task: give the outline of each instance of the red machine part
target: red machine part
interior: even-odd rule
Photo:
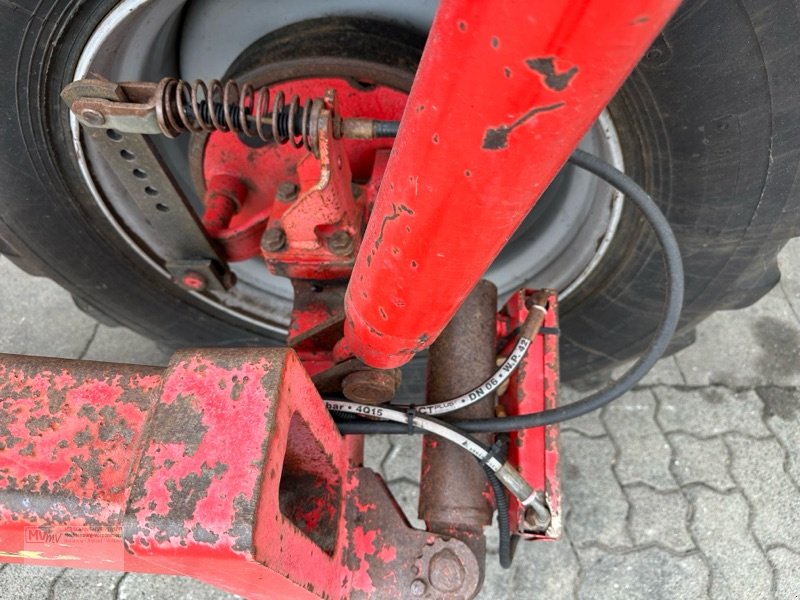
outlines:
[[[529,539],[559,539],[562,527],[558,470],[558,425],[553,425],[510,433],[508,459],[545,502],[551,513],[551,520],[544,533],[535,521],[535,515],[527,514],[525,508],[511,495],[509,504],[511,531]],[[549,296],[547,313],[542,327],[529,348],[525,358],[510,379],[508,388],[500,398],[500,405],[507,416],[533,413],[557,407],[559,379],[558,342],[558,316],[557,295]],[[527,318],[526,300],[534,293],[526,289],[512,295],[498,316],[498,336],[503,340],[515,331]],[[509,352],[514,343],[513,339],[505,350]]]
[[[261,254],[261,241],[269,220],[271,227],[280,227],[284,233],[287,248],[294,250],[300,265],[305,258],[319,266],[325,258],[331,263],[341,259],[341,255],[323,253],[315,256],[309,249],[319,249],[322,242],[330,238],[337,220],[317,232],[313,228],[324,224],[321,212],[328,212],[328,219],[340,217],[355,200],[361,210],[360,220],[366,221],[366,211],[374,201],[392,143],[391,139],[356,140],[350,139],[334,140],[326,154],[333,157],[334,175],[326,185],[333,193],[326,193],[320,180],[322,164],[304,148],[296,148],[291,144],[270,143],[258,148],[247,147],[235,133],[210,133],[203,151],[202,165],[205,188],[205,209],[203,223],[209,235],[220,243],[229,261],[241,261]],[[295,95],[301,98],[322,97],[332,89],[338,101],[337,114],[342,117],[364,117],[386,120],[399,120],[407,97],[405,93],[382,86],[364,89],[342,79],[323,78],[291,81],[269,88],[273,97],[282,92],[288,99]],[[295,259],[276,252],[269,255],[286,263]],[[349,230],[360,239],[364,223],[359,223],[356,232],[352,223]],[[342,173],[336,166],[337,159],[342,161]],[[281,272],[292,277],[305,275]],[[336,198],[326,202],[335,193]]]
[[[249,598],[360,597],[402,598],[414,589],[429,589],[442,597],[437,581],[454,582],[438,571],[456,565],[462,575],[451,592],[466,598],[478,588],[477,563],[465,544],[408,528],[376,476],[352,459],[360,441],[341,438],[309,378],[293,351],[282,349],[183,351],[164,369],[0,355],[0,557],[6,562],[188,575]]]
[[[554,0],[547,2],[475,2],[468,0],[444,0],[438,9],[356,265],[346,297],[346,341],[349,350],[372,367],[385,368],[400,366],[434,341],[515,230],[679,4],[681,0],[585,0]]]
[[[334,136],[336,104],[334,91],[330,90],[326,94],[318,125],[319,137],[319,157],[307,153],[297,166],[300,195],[292,204],[275,204],[262,243],[262,253],[271,271],[275,274],[297,279],[344,279],[350,274],[367,216],[367,205],[361,193],[355,195],[352,186],[352,175],[344,144]]]

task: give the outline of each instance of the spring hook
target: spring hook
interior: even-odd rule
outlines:
[[[270,92],[267,86],[256,88],[250,83],[240,84],[233,79],[222,82],[218,80],[189,82],[174,78],[164,78],[157,86],[156,118],[163,133],[173,138],[183,132],[201,133],[214,131],[238,133],[248,137],[257,137],[265,142],[274,141],[279,144],[289,143],[296,148],[304,147],[313,152],[316,147],[312,123],[313,115],[322,108],[322,100],[307,99],[302,105],[298,95],[293,95],[287,105],[284,93],[278,92],[270,104]]]

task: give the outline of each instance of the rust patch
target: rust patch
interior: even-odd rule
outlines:
[[[384,217],[382,221],[379,234],[375,241],[374,246],[375,251],[378,251],[383,240],[386,224],[390,221],[398,219],[401,215],[402,212],[410,215],[414,214],[413,210],[402,204],[398,205],[392,203],[392,213]]]
[[[187,535],[188,531],[184,525],[186,521],[194,520],[194,515],[198,501],[206,497],[214,476],[219,477],[228,470],[228,466],[217,462],[213,468],[204,462],[201,466],[201,472],[188,474],[177,482],[173,480],[167,480],[164,485],[170,496],[167,506],[168,510],[165,515],[151,514],[147,520],[147,524],[156,530],[154,539],[159,542],[165,542],[172,538],[183,538]]]
[[[560,102],[555,104],[539,107],[535,107],[529,110],[518,119],[509,125],[501,125],[497,127],[487,129],[484,136],[482,148],[486,150],[498,150],[506,148],[508,144],[508,136],[513,130],[523,124],[536,115],[540,113],[552,111],[564,106],[565,102]]]
[[[196,523],[192,531],[192,537],[196,542],[205,543],[211,545],[215,544],[219,539],[219,535],[203,527],[200,523]]]
[[[527,59],[525,62],[528,67],[542,75],[544,85],[554,91],[563,91],[569,84],[573,77],[580,71],[576,65],[565,71],[557,74],[554,62],[554,57],[545,57],[543,58]]]
[[[224,533],[230,536],[236,540],[232,547],[233,551],[246,552],[252,551],[252,530],[253,516],[255,512],[255,501],[252,499],[248,499],[242,494],[238,494],[233,503],[235,514],[232,527]]]
[[[179,395],[172,404],[159,404],[153,417],[153,441],[164,443],[185,443],[185,451],[188,456],[194,455],[208,430],[208,426],[203,423],[203,413],[195,408],[191,397]]]

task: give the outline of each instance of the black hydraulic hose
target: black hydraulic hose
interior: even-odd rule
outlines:
[[[507,569],[511,567],[513,558],[512,553],[512,542],[508,510],[508,499],[504,487],[490,468],[483,463],[482,466],[493,492],[498,518],[499,543],[498,548],[499,562],[502,568]]]
[[[653,200],[634,180],[596,157],[581,150],[574,150],[569,162],[599,177],[620,191],[637,206],[651,226],[662,249],[666,270],[666,301],[659,325],[644,355],[626,371],[624,375],[604,388],[582,400],[560,407],[535,413],[500,418],[453,421],[449,424],[468,432],[507,432],[552,424],[575,418],[602,407],[624,394],[639,382],[663,355],[678,324],[683,303],[684,285],[683,265],[678,244],[667,220]],[[408,429],[402,425],[373,421],[338,423],[341,434],[408,433]]]

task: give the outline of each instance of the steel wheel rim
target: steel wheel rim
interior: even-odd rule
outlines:
[[[532,213],[533,217],[560,201],[557,213],[549,218],[562,224],[549,232],[576,257],[566,269],[558,266],[558,260],[550,260],[551,272],[536,273],[535,257],[555,253],[555,258],[568,259],[568,253],[556,245],[542,250],[525,244],[526,224],[520,228],[487,274],[500,288],[501,299],[518,287],[556,287],[562,300],[573,293],[601,262],[612,241],[621,217],[624,200],[621,194],[575,170],[569,175],[562,174],[550,191],[559,186],[568,188],[568,192],[555,199],[544,196]],[[106,77],[122,79],[144,78],[149,65],[161,63],[140,48],[147,47],[146,39],[166,38],[163,23],[175,20],[184,6],[152,0],[124,0],[113,9],[100,24],[84,48],[73,76],[78,79],[98,71]],[[251,273],[239,266],[240,283],[229,293],[223,295],[189,292],[197,303],[226,314],[270,335],[284,335],[292,301],[287,297],[288,281],[283,284],[283,293],[264,287],[266,268],[260,271],[257,265],[251,265]],[[86,146],[77,119],[71,116],[72,142],[77,161],[87,187],[102,213],[125,243],[134,249],[151,269],[167,279],[170,275],[159,263],[150,246],[132,234],[124,209],[125,199],[118,197],[103,179],[97,177],[96,158]],[[621,144],[610,116],[605,110],[580,146],[596,154],[624,172]],[[134,34],[145,39],[138,50],[123,56],[122,65],[108,62],[109,46],[125,46],[126,37]],[[184,53],[199,58],[185,37],[175,39]],[[571,206],[576,212],[576,218],[564,220],[563,216]],[[205,74],[191,71],[181,75],[188,79]],[[342,0],[343,9],[355,3],[350,0]],[[577,236],[580,245],[566,235],[570,232]],[[418,21],[425,22],[430,15],[422,14]],[[189,174],[186,168],[183,182],[189,182]],[[193,27],[184,23],[184,34]],[[196,5],[208,0],[196,0]],[[241,5],[256,0],[245,0]]]

